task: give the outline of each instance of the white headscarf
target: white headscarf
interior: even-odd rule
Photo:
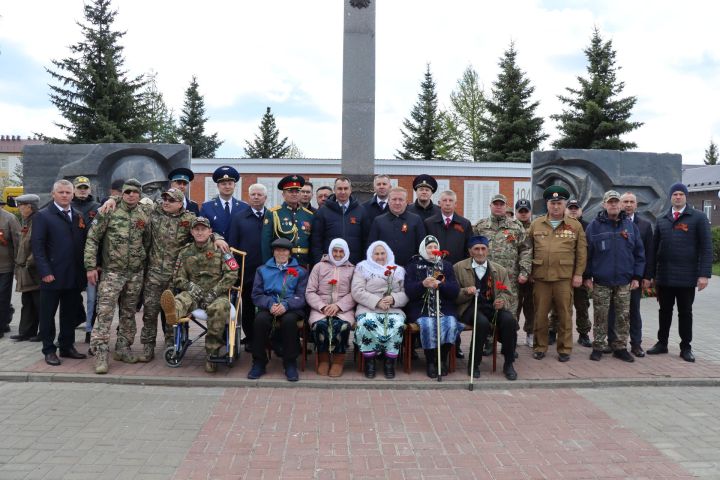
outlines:
[[[331,241],[328,248],[328,254],[327,252],[329,262],[338,267],[348,262],[350,256],[350,252],[349,247],[347,243],[344,239],[340,238],[336,238]],[[337,247],[343,248],[344,254],[343,258],[339,261],[334,259],[333,254],[333,249]]]
[[[405,271],[402,267],[395,265],[395,261],[394,254],[388,244],[382,241],[376,241],[370,244],[366,252],[366,259],[357,265],[357,269],[366,280],[374,276],[384,278],[388,266],[396,266],[397,268],[394,274],[396,279],[401,281],[404,277]],[[373,251],[378,246],[382,246],[386,252],[386,265],[380,265],[373,260]]]
[[[437,262],[437,258],[431,259],[429,254],[427,252],[426,246],[430,243],[436,243],[438,251],[440,249],[440,245],[438,239],[431,235],[427,235],[421,242],[419,246],[419,255],[427,261],[431,263]]]

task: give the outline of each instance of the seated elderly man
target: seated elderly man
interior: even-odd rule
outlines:
[[[269,338],[277,355],[283,357],[283,366],[287,380],[293,382],[298,381],[297,358],[300,352],[297,321],[305,318],[305,292],[308,281],[308,272],[300,266],[297,259],[291,256],[292,242],[284,238],[278,238],[271,243],[272,257],[257,269],[253,286],[252,299],[258,310],[253,327],[251,347],[253,362],[247,378],[256,380],[265,374],[267,361],[266,346]]]
[[[469,258],[454,264],[455,275],[460,286],[460,292],[457,298],[458,314],[462,323],[472,326],[475,320],[475,327],[474,337],[481,346],[484,339],[491,333],[493,323],[497,329],[499,341],[503,344],[501,352],[505,357],[503,372],[507,380],[517,380],[517,374],[513,366],[517,340],[517,322],[511,312],[506,309],[511,303],[511,294],[507,287],[508,283],[507,270],[500,265],[488,260],[488,239],[483,236],[472,236],[468,244]],[[474,359],[472,370],[473,378],[480,378],[481,349],[472,353],[475,348],[473,343],[468,359]],[[476,294],[477,296],[477,315],[475,319],[473,310]],[[468,362],[468,374],[472,363]]]
[[[197,217],[192,221],[191,233],[194,241],[182,249],[178,255],[173,278],[174,287],[182,291],[174,297],[171,290],[165,290],[161,295],[160,304],[166,316],[168,326],[176,325],[178,319],[186,316],[194,310],[200,308],[205,310],[208,316],[205,346],[208,357],[205,366],[205,372],[212,373],[217,370],[216,364],[212,362],[210,357],[217,356],[221,347],[225,344],[223,336],[230,311],[230,303],[227,290],[236,282],[238,275],[238,266],[233,257],[228,261],[224,260],[222,251],[217,250],[211,238],[212,231],[209,220],[204,217]]]

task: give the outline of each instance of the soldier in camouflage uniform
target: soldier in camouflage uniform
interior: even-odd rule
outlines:
[[[192,234],[194,242],[182,249],[177,258],[173,280],[173,286],[182,291],[175,297],[169,289],[162,293],[160,303],[166,316],[168,325],[173,325],[177,323],[178,318],[186,317],[189,313],[198,308],[204,309],[208,316],[205,346],[208,357],[205,366],[206,373],[216,372],[216,364],[210,361],[210,356],[217,356],[221,347],[225,345],[223,334],[230,310],[230,302],[228,296],[228,290],[238,279],[238,266],[231,254],[228,261],[224,260],[222,252],[217,250],[210,237],[212,233],[209,220],[203,217],[197,217],[192,224]]]
[[[300,191],[305,182],[304,178],[299,175],[289,175],[280,180],[277,188],[282,191],[284,201],[281,205],[268,209],[265,216],[261,240],[262,259],[263,263],[272,257],[271,243],[278,238],[287,238],[293,245],[291,255],[296,258],[299,264],[309,270],[311,265],[310,246],[311,225],[313,218],[313,212],[299,205]]]
[[[516,317],[519,321],[521,312],[525,312],[525,321],[523,325],[523,329],[526,335],[526,345],[533,348],[533,332],[534,310],[532,287],[532,282],[528,282],[518,285],[518,304],[516,312]],[[525,199],[519,199],[515,205],[515,217],[525,229],[526,234],[530,227],[532,219],[531,204],[529,200]]]
[[[507,200],[505,196],[500,193],[492,197],[490,205],[491,211],[491,216],[476,223],[473,229],[474,235],[480,235],[489,239],[489,259],[501,265],[507,270],[510,284],[508,286],[512,295],[512,300],[506,308],[516,316],[517,312],[518,285],[527,283],[532,265],[532,249],[527,238],[526,230],[521,223],[514,219],[506,217],[506,206]]]
[[[115,346],[114,359],[134,364],[137,360],[130,349],[136,333],[135,313],[138,299],[142,289],[145,262],[150,242],[150,216],[147,211],[138,207],[141,185],[136,179],[128,179],[123,186],[122,200],[117,209],[109,213],[97,215],[93,221],[88,235],[84,255],[84,263],[89,282],[97,283],[100,276],[97,267],[97,253],[102,244],[102,273],[98,288],[97,317],[90,344],[96,355],[95,372],[99,374],[107,373],[110,330],[115,307],[119,302],[119,330]]]

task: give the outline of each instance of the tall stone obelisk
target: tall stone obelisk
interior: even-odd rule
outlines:
[[[372,177],[374,173],[375,85],[375,30],[376,0],[344,0],[343,74],[342,146],[342,155],[341,172],[353,181],[353,195],[359,198],[366,197],[372,192]]]

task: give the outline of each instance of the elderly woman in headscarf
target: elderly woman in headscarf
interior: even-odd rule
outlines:
[[[375,241],[368,247],[365,260],[359,263],[355,270],[352,285],[352,294],[358,305],[356,310],[357,318],[357,325],[355,333],[355,342],[364,358],[364,373],[367,378],[374,378],[376,370],[375,356],[382,353],[385,357],[384,374],[388,380],[395,377],[395,364],[402,344],[405,316],[401,309],[409,302],[403,286],[405,270],[395,264],[394,253],[384,241]]]
[[[322,257],[320,262],[314,266],[310,274],[306,291],[306,302],[311,307],[309,321],[314,336],[318,357],[318,374],[323,376],[338,377],[342,375],[350,329],[355,321],[355,301],[351,294],[351,285],[354,269],[353,264],[349,262],[350,254],[349,246],[345,240],[337,238],[330,242],[327,254]]]
[[[452,264],[444,258],[448,252],[441,251],[438,239],[430,235],[424,238],[420,244],[418,254],[412,257],[407,267],[405,289],[410,301],[407,310],[409,320],[418,323],[420,330],[420,340],[425,353],[427,374],[431,378],[447,375],[449,351],[464,327],[458,320],[455,302],[459,292],[459,286],[456,280]],[[437,371],[437,353],[438,343],[437,320],[438,314],[440,318],[440,351],[442,362],[441,372]]]

